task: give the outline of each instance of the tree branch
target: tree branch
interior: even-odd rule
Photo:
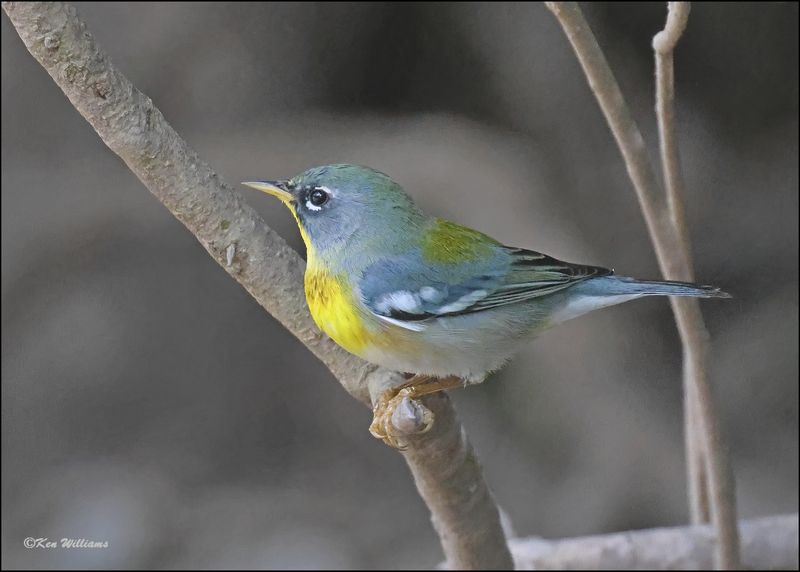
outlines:
[[[319,332],[311,320],[301,290],[304,265],[303,260],[187,145],[167,122],[153,102],[116,69],[77,16],[74,7],[62,3],[4,2],[2,6],[30,53],[44,67],[81,115],[88,121],[110,149],[120,157],[152,193],[190,230],[211,256],[263,306],[322,361],[352,396],[368,405],[371,394],[404,381],[399,374],[374,367],[339,348]],[[465,569],[511,568],[512,563],[495,504],[447,396],[435,396],[423,401],[436,414],[435,428],[426,435],[413,435],[414,415],[405,424],[409,449],[404,455],[415,478],[420,494],[428,505],[450,567]]]
[[[658,111],[665,176],[669,190],[667,201],[661,192],[645,148],[644,141],[604,55],[576,2],[546,2],[547,6],[557,18],[569,39],[620,149],[640,204],[662,273],[667,279],[689,281],[693,278],[689,242],[680,195],[680,173],[672,119],[672,73],[667,74],[662,64],[658,81],[659,89],[663,88]],[[684,393],[686,420],[687,463],[693,520],[702,520],[703,470],[707,473],[708,493],[712,520],[718,536],[715,563],[718,568],[739,568],[739,548],[733,476],[718,419],[714,410],[712,392],[707,376],[708,336],[697,301],[690,298],[670,298],[682,342],[684,361]],[[688,17],[688,6],[673,6],[665,30],[653,39],[658,58],[670,58]]]
[[[708,570],[712,566],[715,540],[714,529],[708,525],[652,529],[553,541],[537,538],[515,539],[510,542],[517,570],[616,570]],[[743,564],[747,569],[760,570],[798,569],[798,514],[783,516],[775,516],[741,522]]]

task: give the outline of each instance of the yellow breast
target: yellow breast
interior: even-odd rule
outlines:
[[[318,327],[338,344],[348,351],[357,355],[369,344],[369,335],[360,317],[352,295],[352,289],[346,276],[333,274],[318,259],[313,246],[293,207],[286,203],[296,220],[307,251],[307,265],[304,280],[305,293],[311,315]]]
[[[334,275],[316,265],[308,265],[305,276],[305,291],[310,312],[317,326],[341,346],[349,352],[360,355],[365,347],[370,344],[370,336],[364,324],[352,294],[352,289],[346,276],[340,275]]]
[[[297,220],[307,252],[307,265],[304,280],[305,293],[311,315],[318,327],[339,345],[349,352],[365,358],[364,350],[373,346],[392,347],[399,347],[401,342],[387,327],[376,320],[371,324],[365,323],[365,314],[361,312],[354,296],[352,285],[345,274],[331,272],[325,263],[317,257],[315,249],[291,205],[290,209]]]

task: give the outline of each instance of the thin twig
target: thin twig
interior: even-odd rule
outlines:
[[[674,221],[675,213],[682,218],[682,207],[671,208],[662,194],[646,151],[643,139],[603,53],[577,4],[573,2],[546,2],[547,6],[555,15],[569,39],[621,151],[640,204],[662,273],[668,279],[686,279],[691,277],[691,262],[688,246],[688,233],[680,234]],[[739,548],[733,477],[713,403],[712,392],[706,374],[706,358],[708,351],[708,338],[698,303],[672,300],[672,305],[684,349],[684,399],[696,402],[696,417],[702,438],[700,443],[691,441],[694,430],[694,405],[686,405],[690,464],[698,457],[698,453],[705,455],[711,514],[717,537],[715,565],[720,568],[739,568]],[[681,12],[674,14],[665,35],[659,43],[660,48],[674,46],[681,29]],[[702,490],[693,488],[700,479],[700,472],[690,475],[690,494],[702,496]],[[672,193],[669,200],[681,204],[679,194]],[[693,464],[698,471],[703,465]]]
[[[716,559],[718,566],[726,568],[738,568],[740,560],[739,534],[736,517],[736,502],[733,476],[714,405],[708,374],[709,338],[697,299],[671,298],[683,345],[685,400],[690,405],[686,425],[687,441],[693,442],[695,449],[695,464],[698,457],[704,461],[696,465],[695,498],[691,508],[693,522],[708,522],[709,510],[719,535]],[[689,2],[669,2],[666,27],[653,38],[656,66],[656,112],[659,130],[659,144],[667,203],[674,231],[684,251],[686,265],[672,279],[694,281],[688,226],[683,205],[684,183],[675,131],[674,92],[674,50],[687,24],[690,8]]]
[[[673,279],[692,282],[694,278],[690,254],[689,232],[683,204],[684,186],[678,146],[675,134],[674,105],[674,50],[688,22],[691,5],[687,2],[669,2],[667,22],[664,29],[655,35],[652,42],[656,63],[656,111],[659,129],[659,146],[668,208],[671,220],[687,259],[687,266],[679,270]],[[703,443],[700,415],[695,388],[698,382],[693,379],[698,375],[705,375],[705,363],[707,352],[707,334],[703,334],[696,349],[683,342],[684,384],[684,410],[687,469],[691,523],[696,524],[709,522],[707,459],[707,453]],[[684,311],[685,306],[698,306],[697,300],[672,298],[673,310],[676,316]],[[686,338],[681,334],[682,342]]]
[[[684,384],[684,437],[686,452],[687,483],[691,524],[704,524],[710,522],[710,512],[708,490],[707,455],[703,446],[703,437],[699,418],[698,403],[697,397],[688,397],[692,384],[686,382],[690,373],[685,371],[683,376]],[[684,365],[688,361],[686,352],[682,350]]]
[[[371,366],[342,350],[318,331],[310,318],[302,290],[304,262],[203,160],[182,140],[151,101],[114,67],[107,55],[100,50],[73,7],[59,2],[3,2],[2,6],[30,53],[46,70],[76,108],[114,153],[120,156],[147,188],[190,230],[211,256],[263,306],[316,355],[353,396],[369,406],[371,388],[398,385],[402,380],[398,374]],[[436,414],[436,429],[429,434],[409,438],[405,458],[430,509],[450,566],[464,569],[510,568],[513,564],[500,524],[498,511],[448,399],[438,396],[423,400]]]

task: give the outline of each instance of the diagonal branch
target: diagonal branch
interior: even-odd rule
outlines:
[[[114,153],[121,157],[143,184],[190,230],[211,256],[261,304],[323,362],[349,393],[366,405],[380,389],[401,383],[399,374],[373,367],[341,349],[318,331],[310,318],[301,289],[304,261],[204,162],[170,126],[155,105],[115,68],[106,54],[100,50],[73,7],[63,3],[4,2],[2,6],[30,53],[39,61],[75,107]],[[423,499],[427,503],[450,566],[463,569],[511,568],[512,563],[496,506],[447,396],[435,396],[424,401],[438,419],[431,433],[410,437],[405,455]]]
[[[664,89],[658,111],[662,145],[666,142],[670,147],[661,150],[667,159],[664,169],[672,188],[666,201],[661,192],[645,148],[644,141],[604,55],[576,2],[546,2],[566,33],[604,114],[622,154],[641,207],[662,273],[667,279],[691,281],[692,265],[679,187],[673,183],[680,180],[672,123],[671,99],[672,77],[665,77],[663,64],[658,89]],[[739,547],[733,475],[714,406],[711,387],[707,377],[708,336],[697,300],[672,298],[671,302],[682,342],[684,361],[684,391],[689,479],[693,520],[701,518],[703,489],[700,485],[703,469],[707,472],[708,494],[712,521],[717,532],[715,566],[723,568],[739,568]],[[665,31],[654,42],[658,56],[670,58],[688,16],[688,7],[674,7]],[[669,107],[668,117],[660,113]]]

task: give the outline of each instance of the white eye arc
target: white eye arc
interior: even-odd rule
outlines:
[[[327,203],[332,193],[327,187],[321,186],[317,186],[308,193],[305,205],[310,211],[320,211],[325,203]]]

